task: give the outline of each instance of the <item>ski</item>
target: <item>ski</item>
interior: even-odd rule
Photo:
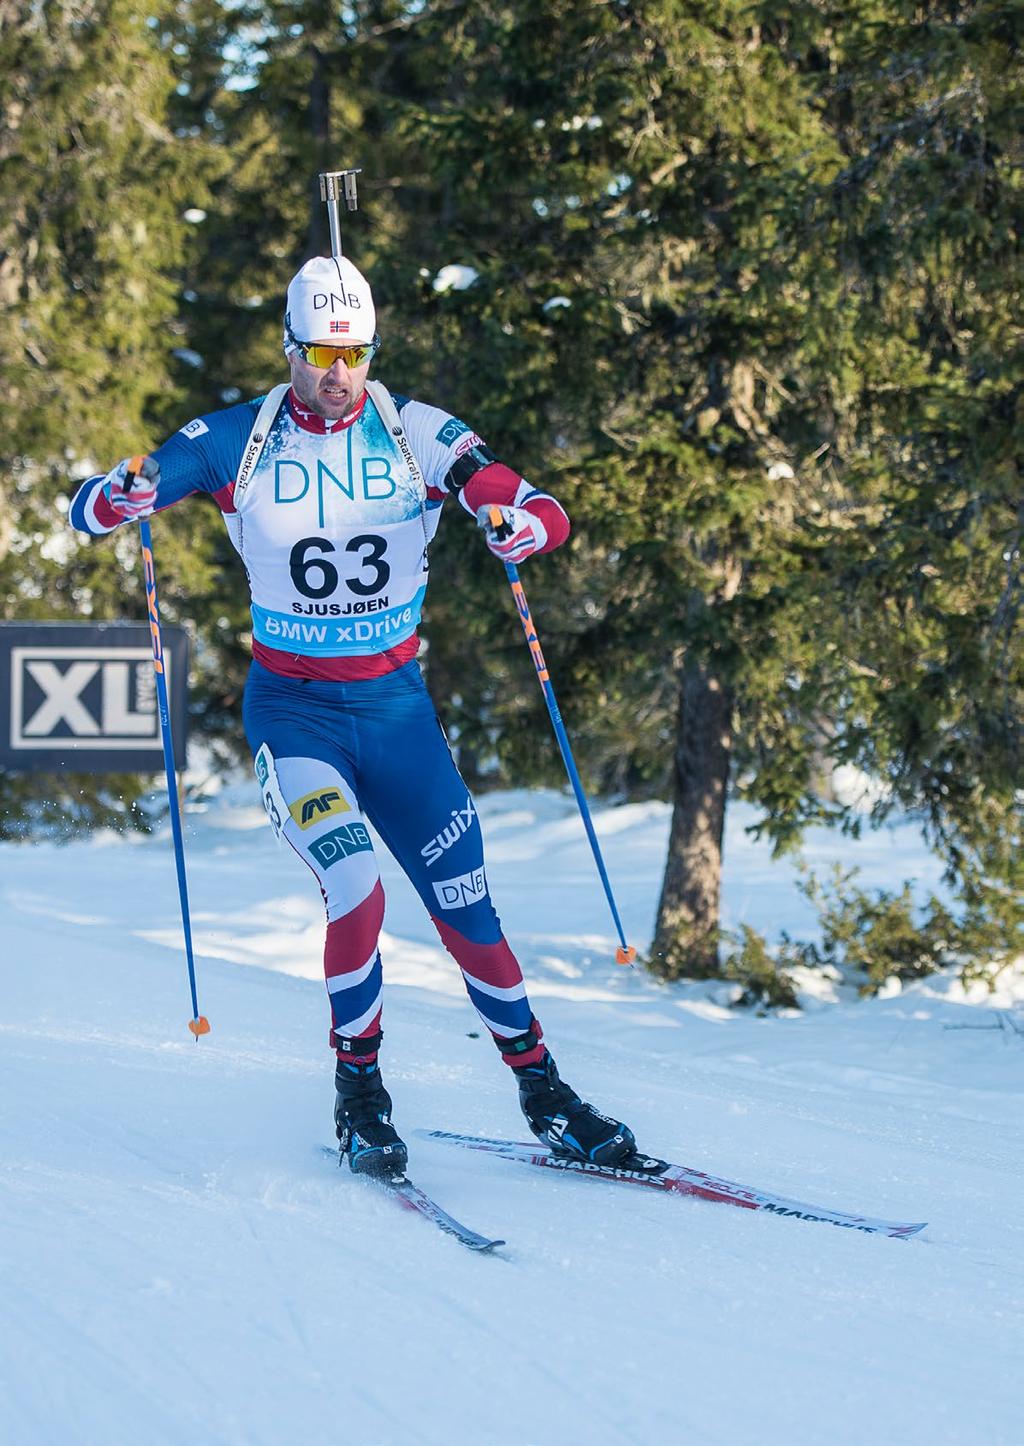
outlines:
[[[353,1175],[352,1179],[362,1179],[377,1186],[383,1193],[396,1200],[401,1207],[428,1220],[444,1233],[452,1236],[469,1249],[481,1254],[486,1254],[505,1244],[504,1240],[485,1237],[470,1229],[452,1216],[405,1176],[398,1176],[390,1179]],[[324,1145],[321,1150],[336,1163],[340,1165],[338,1148]]]
[[[557,1155],[539,1143],[518,1143],[441,1131],[415,1130],[416,1135],[566,1174],[638,1185],[661,1191],[749,1209],[766,1211],[778,1216],[828,1224],[842,1228],[897,1238],[908,1238],[923,1230],[927,1222],[903,1224],[810,1205],[765,1191],[717,1178],[694,1169],[639,1155],[626,1166],[601,1166]]]

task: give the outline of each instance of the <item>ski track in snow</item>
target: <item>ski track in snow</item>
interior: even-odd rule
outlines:
[[[332,1070],[321,969],[322,905],[297,862],[274,843],[246,784],[187,815],[187,845],[201,1006],[213,1033],[193,1044],[171,848],[167,838],[0,847],[0,950],[5,1006],[0,1022],[0,1310],[0,1441],[16,1446],[137,1443],[328,1446],[345,1439],[375,1446],[608,1446],[637,1443],[878,1446],[1024,1442],[1020,1356],[1024,1277],[1020,1108],[1024,1081],[1024,1036],[944,1025],[990,1025],[1015,1004],[1012,980],[991,1000],[939,978],[865,1004],[812,998],[800,1018],[735,1015],[717,985],[663,987],[613,964],[614,938],[571,799],[519,791],[480,800],[494,893],[561,1069],[579,1090],[632,1123],[644,1148],[708,1172],[840,1210],[931,1223],[922,1237],[904,1242],[548,1175],[411,1137],[415,1125],[524,1139],[513,1089],[420,905],[385,855],[385,1074],[411,1148],[410,1176],[469,1226],[509,1241],[494,1257],[476,1257],[318,1153],[332,1135]],[[643,946],[650,936],[667,832],[667,809],[643,803],[595,813],[630,939]],[[810,927],[792,872],[741,832],[750,815],[735,808],[727,842],[726,915],[773,933]],[[812,832],[811,861],[863,863],[865,883],[937,885],[939,869],[907,825],[854,843]]]

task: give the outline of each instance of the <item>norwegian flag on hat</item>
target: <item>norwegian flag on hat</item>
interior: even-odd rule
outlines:
[[[331,320],[329,324],[329,330],[330,334],[335,334],[339,333],[348,334],[350,327],[350,323],[346,320]]]

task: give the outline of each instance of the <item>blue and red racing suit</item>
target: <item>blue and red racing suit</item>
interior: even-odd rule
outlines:
[[[333,423],[306,409],[289,389],[195,418],[151,454],[160,465],[157,511],[202,491],[213,496],[245,566],[252,596],[253,654],[242,715],[271,824],[316,875],[326,904],[325,976],[332,1010],[331,1045],[346,1059],[373,1060],[380,1040],[382,973],[378,945],[385,899],[366,821],[372,824],[414,885],[463,975],[472,1002],[510,1065],[537,1063],[545,1053],[518,963],[503,935],[488,887],[479,820],[419,671],[416,631],[427,583],[427,554],[445,499],[454,495],[470,514],[489,504],[524,506],[545,524],[548,552],[566,539],[570,524],[559,504],[497,460],[472,429],[444,411],[388,392],[372,382],[353,415]],[[97,476],[85,481],[70,504],[74,527],[99,536],[122,524]]]

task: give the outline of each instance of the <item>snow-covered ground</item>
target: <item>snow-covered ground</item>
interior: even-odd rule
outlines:
[[[315,1147],[331,1138],[332,1072],[320,963],[322,907],[307,872],[274,842],[248,786],[230,789],[188,816],[188,849],[201,1003],[213,1033],[193,1043],[170,842],[159,839],[0,848],[0,1272],[0,1441],[16,1446],[186,1443],[555,1446],[663,1442],[859,1446],[1024,1442],[1021,1110],[1024,1054],[1011,987],[991,1000],[941,978],[866,1004],[840,999],[786,1019],[735,1015],[711,986],[664,987],[614,965],[612,932],[572,802],[551,794],[511,793],[481,800],[493,889],[560,1066],[577,1089],[630,1121],[645,1148],[706,1170],[827,1206],[931,1224],[909,1243],[548,1175],[413,1139],[412,1176],[469,1224],[509,1240],[500,1256],[478,1258],[322,1159]],[[385,1069],[400,1125],[524,1137],[513,1090],[418,902],[385,857]],[[600,810],[597,822],[632,941],[650,939],[668,825],[660,804]],[[811,921],[790,869],[743,836],[741,808],[733,811],[727,850],[726,918],[806,934]],[[861,863],[864,883],[937,885],[939,870],[908,827],[851,842],[819,834],[808,840],[812,862]]]

